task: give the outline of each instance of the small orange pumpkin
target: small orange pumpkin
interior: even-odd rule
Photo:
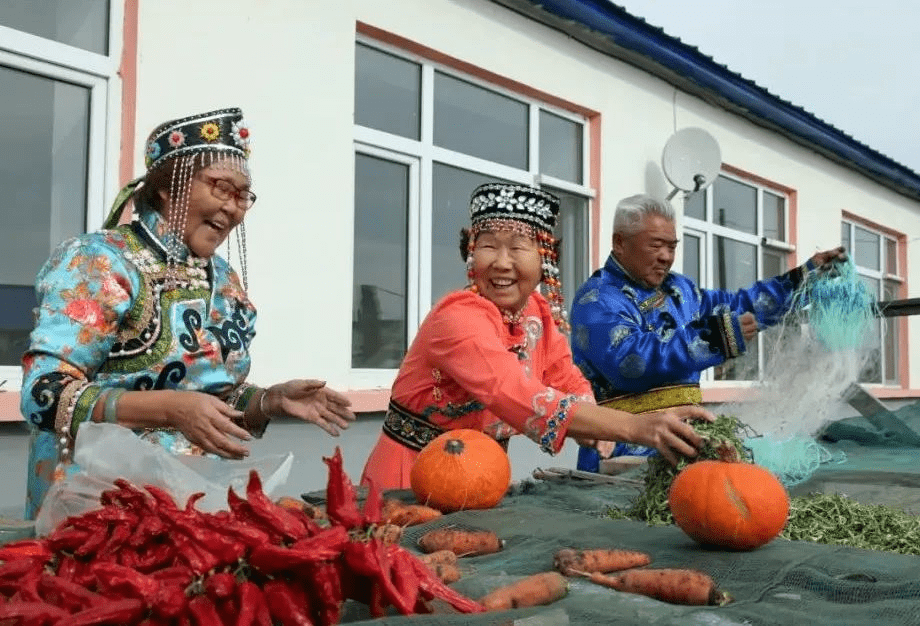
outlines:
[[[786,524],[789,508],[789,499],[786,490],[774,475],[762,467],[749,463],[705,460],[691,463],[676,476],[669,491],[669,504],[676,523],[686,534],[701,544],[724,547],[739,550],[750,550],[765,544],[777,536]]]
[[[503,448],[492,438],[478,430],[468,429],[457,429],[441,434],[422,449],[414,463],[410,475],[410,485],[419,503],[447,512],[465,509],[482,509],[494,507],[502,500],[510,483],[511,472],[509,459]]]

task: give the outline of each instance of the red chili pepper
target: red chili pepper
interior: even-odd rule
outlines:
[[[178,506],[170,493],[163,489],[152,485],[145,485],[144,488],[153,498],[157,505],[159,510],[167,509],[168,510],[178,510]]]
[[[122,552],[133,555],[133,568],[145,573],[152,573],[164,566],[171,563],[175,559],[176,549],[175,544],[167,543],[150,544],[143,550],[138,553],[132,553],[126,550]]]
[[[255,515],[252,505],[247,501],[239,497],[230,486],[228,489],[228,504],[232,513],[237,521],[244,525],[250,526],[268,534],[271,543],[280,543],[283,538],[282,534],[277,530],[272,523],[263,521],[262,519]]]
[[[174,531],[178,531],[191,538],[199,548],[217,557],[217,565],[228,565],[233,564],[245,554],[246,546],[222,534],[199,524],[193,523],[179,514],[172,512],[165,514],[172,524]]]
[[[226,572],[219,572],[209,575],[204,582],[204,593],[214,601],[223,600],[234,596],[237,585],[236,577],[232,573]]]
[[[299,604],[294,593],[288,583],[280,579],[273,579],[266,582],[264,586],[264,593],[271,617],[277,620],[286,626],[313,626],[313,622]]]
[[[240,583],[238,587],[238,595],[239,611],[235,626],[271,626],[271,616],[262,589],[254,583],[248,580]]]
[[[97,530],[90,534],[85,543],[74,551],[74,555],[83,558],[94,556],[98,551],[104,545],[108,539],[110,534],[110,528],[107,523],[104,527],[100,526]]]
[[[192,494],[187,498],[186,503],[184,510],[185,512],[190,513],[194,512],[198,513],[197,509],[195,508],[195,504],[200,500],[206,496],[206,492],[197,492]]]
[[[343,550],[350,542],[347,532],[342,526],[333,526],[312,537],[302,539],[289,547],[270,545],[259,546],[253,549],[248,559],[251,566],[267,574],[271,574],[281,571],[289,571],[310,563],[332,559],[341,554]]]
[[[0,565],[0,581],[8,581],[17,583],[25,576],[30,573],[36,574],[42,570],[43,563],[35,559],[20,559],[6,562]]]
[[[204,522],[206,527],[212,530],[223,533],[249,548],[269,543],[271,543],[271,538],[268,533],[255,526],[244,523],[234,518],[228,519],[220,522],[214,518],[208,519],[206,518]]]
[[[186,611],[188,604],[188,599],[184,590],[188,583],[187,582],[180,584],[170,583],[162,583],[152,601],[151,608],[154,613],[166,619],[174,619],[179,617]]]
[[[56,576],[65,580],[73,581],[79,566],[79,563],[73,557],[64,555],[59,558],[56,574]]]
[[[7,543],[0,548],[0,561],[5,562],[27,558],[36,559],[44,563],[51,559],[52,551],[49,542],[43,539],[25,539]]]
[[[363,513],[365,524],[379,524],[382,519],[382,515],[383,497],[375,481],[369,479],[369,483],[368,490],[363,509]]]
[[[199,595],[191,599],[188,604],[188,611],[192,618],[192,622],[198,626],[215,626],[223,623],[214,603],[207,596]]]
[[[295,540],[308,536],[307,528],[302,521],[288,511],[272,502],[263,491],[261,481],[256,470],[251,470],[246,488],[247,498],[253,513],[264,521],[275,526],[278,531],[288,539]]]
[[[407,551],[404,557],[414,570],[419,580],[419,587],[421,594],[429,599],[438,598],[445,601],[462,613],[473,613],[484,612],[485,608],[480,604],[455,591],[446,585],[425,565],[409,553]]]
[[[307,566],[303,572],[304,580],[308,581],[315,607],[314,614],[319,624],[326,626],[340,623],[345,594],[343,587],[347,580],[353,580],[340,561],[322,561]]]
[[[161,586],[160,581],[137,571],[108,561],[94,561],[90,566],[97,579],[102,590],[116,593],[123,597],[129,597],[141,599],[145,607],[150,607]]]
[[[95,554],[95,559],[99,560],[103,559],[107,559],[114,556],[122,547],[126,543],[132,532],[132,527],[124,524],[114,526],[108,538]]]
[[[39,593],[44,600],[67,609],[71,612],[77,611],[106,602],[107,598],[71,581],[43,572],[38,581],[37,588]]]
[[[17,619],[16,624],[39,624],[54,623],[63,618],[68,617],[69,613],[65,610],[43,601],[26,602],[22,601],[7,601],[0,604],[0,620]]]
[[[153,539],[166,534],[167,528],[162,519],[157,514],[150,514],[142,516],[139,521],[127,543],[130,547],[139,548]]]
[[[409,607],[407,614],[415,613],[419,596],[419,579],[414,567],[408,560],[408,555],[405,551],[393,550],[386,546],[382,546],[392,558],[391,579],[396,590],[405,602],[404,607]]]
[[[41,569],[34,569],[28,571],[18,580],[15,593],[12,598],[20,601],[31,602],[43,601],[38,591],[38,583],[41,573]]]
[[[143,603],[137,599],[131,599],[111,600],[100,606],[92,607],[76,613],[62,617],[54,626],[95,626],[103,624],[129,624],[139,620],[144,610]]]
[[[353,485],[344,472],[340,448],[336,447],[334,456],[322,458],[329,468],[326,496],[327,504],[326,511],[330,520],[343,526],[348,530],[365,525],[364,515],[358,510],[356,493]]]
[[[384,617],[386,614],[386,609],[389,604],[385,596],[382,585],[377,581],[370,581],[370,593],[368,603],[371,616],[375,618]]]
[[[161,582],[162,585],[178,584],[184,587],[190,584],[195,575],[191,568],[183,564],[177,564],[152,572],[148,575]]]
[[[211,553],[198,546],[194,541],[184,535],[179,535],[174,539],[177,552],[177,557],[187,564],[196,575],[203,575],[215,567],[220,563],[220,559]]]
[[[91,531],[72,527],[64,527],[60,526],[48,536],[48,542],[51,549],[55,552],[72,552],[85,543],[89,536]]]

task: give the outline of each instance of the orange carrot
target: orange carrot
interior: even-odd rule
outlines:
[[[624,592],[645,595],[668,603],[690,605],[723,605],[731,602],[731,597],[726,593],[719,590],[711,577],[702,572],[688,569],[633,569],[614,576],[605,575],[598,572],[588,573],[587,576],[592,582]]]
[[[442,516],[442,512],[436,509],[422,505],[405,503],[399,500],[389,498],[384,500],[382,512],[382,518],[384,522],[404,526],[411,526],[428,522]]]
[[[381,524],[375,526],[370,534],[375,538],[386,544],[398,544],[402,537],[403,531],[403,527],[395,524]]]
[[[456,565],[444,563],[436,563],[428,566],[431,571],[445,584],[450,584],[459,580],[462,576],[460,570]]]
[[[591,549],[587,550],[561,549],[554,554],[554,567],[565,575],[571,575],[578,572],[585,572],[589,573],[598,572],[604,573],[629,569],[646,565],[651,562],[650,556],[642,552],[618,549]]]
[[[416,557],[426,565],[430,567],[437,564],[452,565],[456,565],[458,557],[452,550],[441,550],[430,553],[421,555]]]
[[[485,606],[487,611],[495,611],[549,604],[563,598],[567,593],[568,588],[566,579],[557,572],[544,572],[527,577],[511,584],[496,589],[480,599],[480,603]]]
[[[502,542],[494,532],[485,530],[475,531],[452,528],[441,528],[424,533],[419,539],[417,544],[423,552],[430,553],[445,549],[453,551],[457,556],[474,556],[494,553],[500,551],[502,547]]]

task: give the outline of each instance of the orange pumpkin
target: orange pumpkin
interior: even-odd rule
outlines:
[[[503,448],[492,438],[480,431],[469,429],[459,429],[446,432],[434,439],[422,449],[413,465],[410,475],[410,485],[419,503],[447,512],[465,509],[483,509],[493,507],[502,500],[510,483],[511,472],[509,459]]]
[[[776,477],[766,469],[750,463],[706,460],[691,463],[675,477],[669,492],[669,504],[676,523],[686,534],[701,544],[741,550],[750,550],[765,544],[777,536],[786,524],[789,508],[789,499],[786,490]]]

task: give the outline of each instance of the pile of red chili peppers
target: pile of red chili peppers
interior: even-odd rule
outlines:
[[[326,625],[339,623],[346,598],[366,603],[374,617],[383,616],[391,606],[403,614],[431,612],[431,600],[441,599],[460,612],[481,612],[483,606],[445,586],[413,553],[372,536],[381,519],[382,496],[373,486],[361,508],[358,504],[355,488],[343,471],[340,449],[333,456],[324,460],[329,468],[327,495],[328,526],[321,526],[302,511],[280,507],[265,494],[256,471],[250,473],[245,499],[228,488],[228,509],[211,514],[197,510],[195,504],[204,494],[194,494],[181,509],[168,492],[150,485],[140,489],[121,479],[101,495],[101,508],[67,519],[46,538],[15,541],[0,548],[0,624],[75,626],[118,624],[197,626],[276,626]]]

